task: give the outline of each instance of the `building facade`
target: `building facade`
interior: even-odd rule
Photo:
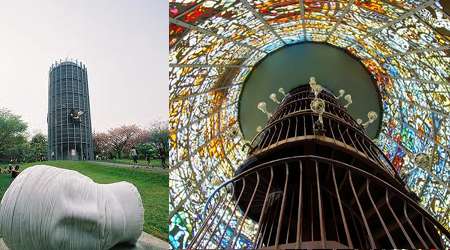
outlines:
[[[48,114],[47,118],[48,128],[48,159],[55,160],[93,160],[93,146],[90,105],[87,70],[82,62],[66,60],[57,62],[51,66],[49,73],[48,106]]]

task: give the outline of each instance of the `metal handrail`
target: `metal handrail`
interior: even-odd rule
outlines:
[[[422,207],[414,200],[403,192],[389,183],[374,175],[368,172],[353,166],[349,164],[332,159],[311,155],[305,155],[301,156],[288,157],[279,159],[267,162],[254,166],[246,170],[221,184],[210,196],[207,201],[204,208],[202,217],[204,217],[208,211],[208,207],[211,200],[213,196],[217,194],[223,187],[238,181],[244,177],[254,173],[254,172],[283,163],[292,162],[305,159],[308,160],[315,160],[319,162],[332,163],[332,165],[344,169],[351,170],[351,172],[355,171],[355,172],[389,188],[389,189],[409,202],[408,204],[412,206],[418,211],[426,216],[428,220],[435,221],[433,217]],[[445,227],[438,222],[437,224],[433,223],[449,240],[450,238],[450,232],[445,229]],[[319,163],[318,166],[323,167]]]
[[[278,110],[274,113],[273,112],[272,117],[276,117],[280,113],[286,108],[290,105],[295,103],[299,101],[300,100],[293,100],[286,103],[281,103]],[[347,109],[338,104],[331,102],[327,100],[323,99],[323,100],[331,106],[336,107],[334,108],[341,110],[339,111],[347,112]],[[305,97],[304,99],[300,99],[303,100],[314,100],[314,97]],[[282,116],[275,120],[271,120],[270,123],[281,119],[286,116]],[[348,117],[352,119],[352,118],[349,114]]]
[[[394,167],[390,161],[367,135],[366,133],[362,132],[361,128],[356,127],[352,124],[338,117],[331,113],[325,112],[322,116],[329,118],[334,119],[343,124],[347,126],[355,131],[357,135],[362,137],[369,145],[371,147],[370,150],[375,150],[378,156],[378,157],[382,157],[382,162],[386,163],[381,165],[387,165],[386,167],[390,168],[391,171],[393,171],[395,177],[400,180],[398,172]],[[256,147],[255,142],[262,134],[266,132],[274,126],[282,122],[286,119],[297,116],[303,114],[310,114],[313,116],[318,116],[309,109],[307,110],[302,110],[291,113],[289,115],[285,116],[281,119],[266,126],[265,129],[260,132],[252,139],[251,144],[252,148]],[[342,142],[358,151],[361,151],[352,145],[348,144],[344,141]],[[264,147],[263,149],[258,150],[258,154],[265,151]],[[336,138],[329,137],[326,135],[322,135],[331,139],[336,140]],[[276,142],[278,143],[288,140],[286,139],[278,141]],[[254,153],[253,149],[248,153]],[[312,134],[310,136],[316,136],[318,135]],[[270,143],[266,148],[270,145]],[[367,157],[371,158],[370,156]]]

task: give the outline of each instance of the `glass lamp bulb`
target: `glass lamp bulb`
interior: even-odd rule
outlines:
[[[268,116],[266,117],[269,118],[273,115],[271,113],[267,111],[267,104],[264,102],[262,101],[258,103],[257,108]]]
[[[322,86],[318,84],[314,84],[316,85],[311,85],[311,87],[313,91],[316,98],[317,98],[318,94],[322,91]]]
[[[325,109],[325,102],[321,99],[315,99],[311,102],[310,106],[311,110],[315,113],[319,114],[320,115],[324,113]]]
[[[368,112],[367,116],[369,120],[373,122],[374,121],[378,118],[376,117],[378,117],[376,112],[375,111],[371,111],[369,112]]]
[[[344,99],[349,102],[352,102],[352,98],[350,94],[346,94],[348,95],[345,95]]]
[[[280,104],[280,102],[277,98],[276,94],[275,93],[271,93],[269,97],[272,101],[278,104]]]
[[[347,102],[346,106],[345,104],[344,107],[344,108],[348,108],[351,103],[352,105],[352,99],[350,94],[348,94],[344,96],[344,98]]]
[[[268,112],[267,111],[267,108],[266,103],[262,101],[263,102],[259,102],[257,105],[257,108],[263,112],[264,113]]]
[[[309,85],[313,86],[313,85],[317,84],[315,77],[311,77],[310,76]]]
[[[345,90],[343,89],[341,89],[337,92],[339,92],[339,95],[334,98],[339,99],[344,96],[345,92]]]

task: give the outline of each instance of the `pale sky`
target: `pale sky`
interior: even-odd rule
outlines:
[[[145,127],[158,120],[168,120],[168,2],[164,0],[0,0],[0,107],[6,108],[19,115],[28,123],[30,133],[42,132],[47,134],[47,125],[46,120],[47,110],[48,72],[52,62],[68,57],[80,60],[87,66],[88,74],[93,131],[102,131],[125,124],[135,124]]]

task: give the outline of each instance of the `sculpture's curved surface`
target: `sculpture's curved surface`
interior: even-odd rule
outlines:
[[[14,249],[108,249],[119,243],[127,243],[134,244],[142,233],[144,212],[141,199],[136,187],[127,182],[121,182],[110,184],[97,184],[89,178],[75,171],[42,165],[38,165],[25,170],[15,179],[6,192],[2,199],[0,207],[0,217],[1,235],[8,248]]]

